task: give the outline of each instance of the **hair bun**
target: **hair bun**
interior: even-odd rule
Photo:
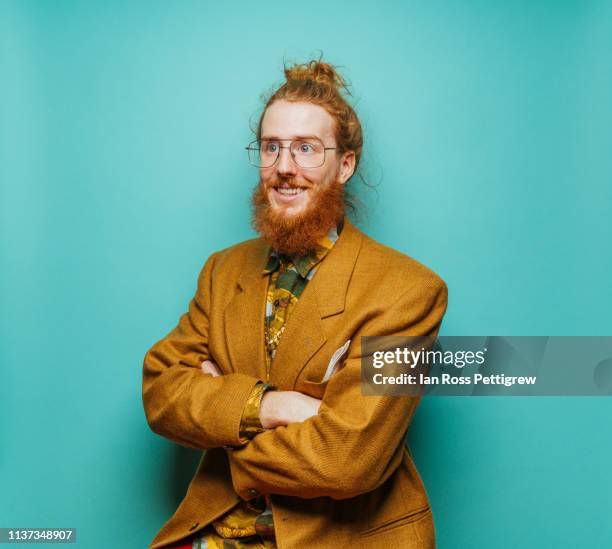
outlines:
[[[313,60],[305,64],[295,64],[289,67],[285,66],[284,71],[287,81],[294,80],[310,80],[322,84],[326,84],[338,88],[343,88],[347,89],[347,83],[331,64],[315,60]]]

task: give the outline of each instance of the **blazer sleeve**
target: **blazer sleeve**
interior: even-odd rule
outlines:
[[[212,275],[216,253],[207,260],[199,276],[197,292],[189,304],[188,312],[182,315],[177,326],[147,352],[144,359],[142,395],[145,414],[149,425],[154,432],[184,446],[201,450],[229,445],[238,446],[247,442],[240,437],[239,430],[243,412],[250,394],[259,380],[246,374],[232,373],[215,377],[200,370],[202,361],[211,358],[208,346],[209,322],[211,299]]]
[[[420,397],[404,396],[364,396],[361,392],[361,336],[427,336],[436,337],[447,306],[447,286],[441,279],[435,276],[400,295],[393,304],[385,308],[378,308],[376,313],[355,335],[345,363],[330,379],[318,413],[305,421],[275,428],[259,434],[245,446],[233,450],[227,449],[234,489],[242,499],[250,499],[260,494],[277,494],[307,498],[327,496],[337,499],[350,498],[375,489],[385,481],[400,464],[403,456],[403,441]]]

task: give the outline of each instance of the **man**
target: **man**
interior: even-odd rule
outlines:
[[[418,397],[363,396],[360,388],[361,336],[436,335],[446,309],[447,288],[439,277],[420,263],[367,237],[344,216],[350,200],[344,188],[358,166],[362,147],[362,132],[358,118],[341,93],[345,83],[333,67],[319,60],[285,69],[286,82],[268,99],[257,129],[257,140],[248,147],[251,162],[260,168],[260,180],[253,193],[253,225],[261,236],[215,253],[207,261],[199,277],[197,293],[175,329],[146,353],[143,372],[143,402],[149,426],[157,433],[187,447],[206,450],[184,500],[150,545],[153,549],[164,547],[378,548],[388,543],[397,548],[429,548],[434,546],[433,521],[427,495],[404,441]]]

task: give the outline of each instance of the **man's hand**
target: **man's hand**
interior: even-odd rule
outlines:
[[[260,421],[263,427],[267,429],[276,427],[280,425],[288,425],[292,423],[301,422],[317,414],[321,400],[296,391],[282,391],[270,390],[265,392],[260,405]],[[215,363],[209,360],[206,360],[201,363],[202,372],[216,377],[222,375],[221,371]]]
[[[209,360],[206,360],[201,363],[201,368],[204,374],[210,374],[215,377],[222,375],[221,371],[215,363]]]
[[[288,425],[292,423],[302,422],[311,417],[317,415],[321,400],[296,391],[266,391],[262,399],[260,407],[260,422],[264,428],[272,428],[282,425]]]

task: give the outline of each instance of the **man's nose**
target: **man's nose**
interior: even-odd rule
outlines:
[[[296,173],[296,166],[291,155],[290,149],[284,147],[280,149],[279,156],[277,163],[277,170],[280,175],[290,175]]]

